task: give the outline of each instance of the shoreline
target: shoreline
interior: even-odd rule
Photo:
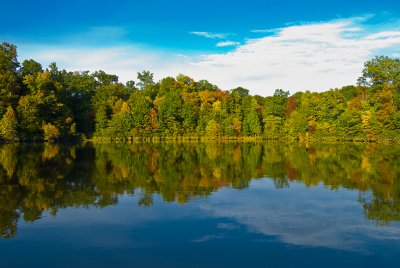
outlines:
[[[85,141],[97,143],[100,142],[123,142],[132,143],[149,142],[153,143],[174,142],[246,142],[260,142],[265,141],[286,142],[309,143],[364,143],[387,144],[400,144],[400,139],[381,138],[379,139],[351,138],[314,138],[316,137],[308,138],[300,137],[274,138],[258,136],[252,137],[239,137],[221,136],[217,137],[195,136],[151,136],[149,137],[92,137],[94,138],[83,140]]]
[[[244,136],[239,137],[231,136],[217,136],[213,137],[207,136],[196,136],[153,136],[107,137],[97,136],[90,138],[83,137],[74,139],[66,139],[52,140],[52,141],[40,139],[22,140],[9,141],[1,139],[0,144],[8,144],[17,143],[24,144],[47,143],[61,144],[64,143],[83,143],[87,142],[98,143],[163,143],[178,142],[176,143],[186,142],[215,142],[219,143],[232,142],[264,142],[268,141],[283,142],[310,143],[343,143],[388,144],[400,144],[400,139],[394,138],[376,138],[372,139],[358,137],[354,138],[328,137],[323,138],[319,137],[306,137],[302,136],[296,137],[286,137],[282,138],[259,136],[252,136],[254,137]]]

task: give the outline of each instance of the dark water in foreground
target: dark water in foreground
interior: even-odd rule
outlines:
[[[187,144],[152,144],[56,145],[46,144],[26,145],[0,144],[0,267],[339,267],[400,267],[400,147],[369,144],[306,145],[273,143],[253,144],[249,143],[235,144]]]

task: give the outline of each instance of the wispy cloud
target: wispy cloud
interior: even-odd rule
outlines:
[[[197,243],[201,243],[211,241],[209,240],[223,239],[223,236],[221,235],[216,235],[210,234],[212,235],[206,235],[192,240],[192,242]]]
[[[88,44],[93,44],[103,46],[109,45],[114,43],[118,43],[126,37],[129,32],[125,28],[121,27],[104,26],[102,27],[92,27],[85,30],[81,32],[70,35],[65,35],[58,37],[59,41],[70,45],[70,46],[74,45],[78,46],[83,43]]]
[[[249,40],[244,44],[226,53],[204,55],[201,60],[193,63],[191,73],[198,77],[206,77],[215,83],[227,89],[240,85],[249,88],[254,93],[262,95],[272,95],[276,88],[282,88],[291,92],[309,90],[320,91],[356,83],[357,78],[361,75],[364,62],[372,57],[383,53],[400,45],[400,31],[384,30],[373,32],[373,26],[366,26],[348,19],[318,23],[285,27],[274,35]]]
[[[215,45],[218,47],[224,47],[235,46],[240,44],[239,42],[231,41],[222,41],[220,42],[219,42]]]
[[[130,44],[105,48],[83,47],[72,48],[63,46],[51,47],[38,44],[34,45],[30,44],[19,45],[21,56],[35,59],[45,64],[55,61],[63,68],[70,70],[93,70],[101,69],[119,75],[122,81],[134,79],[135,73],[144,69],[154,71],[157,78],[183,73],[197,79],[206,79],[226,90],[239,86],[247,87],[253,94],[272,95],[277,87],[291,92],[308,90],[321,91],[356,83],[357,79],[361,74],[364,62],[376,55],[398,53],[397,49],[400,45],[400,29],[392,25],[385,27],[381,24],[377,26],[361,23],[359,17],[357,18],[283,27],[273,35],[267,34],[260,38],[248,39],[243,45],[227,40],[221,40],[216,46],[233,46],[228,52],[202,55],[185,53],[186,57],[180,57],[181,51],[167,52]],[[216,39],[225,39],[227,34],[203,32],[191,32],[196,35]],[[123,34],[114,29],[110,29],[111,33]]]
[[[193,31],[189,33],[191,34],[207,38],[216,39],[223,39],[227,37],[228,35],[229,34],[221,33],[217,33],[205,32]]]
[[[282,29],[253,29],[255,30],[250,30],[250,32],[255,33],[276,33],[280,31]]]

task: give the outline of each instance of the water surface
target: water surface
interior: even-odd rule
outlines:
[[[400,168],[399,147],[391,145],[365,144],[306,144],[255,143],[111,144],[56,145],[52,144],[5,144],[0,146],[0,258],[0,267],[26,267],[30,266],[53,267],[225,267],[335,267],[339,266],[366,267],[397,267],[400,259]]]

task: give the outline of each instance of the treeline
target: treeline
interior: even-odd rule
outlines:
[[[206,80],[195,81],[191,78],[181,74],[176,77],[167,77],[155,83],[152,73],[145,71],[137,74],[137,82],[120,83],[117,76],[100,71],[92,72],[70,72],[59,70],[54,62],[44,70],[41,64],[33,60],[24,60],[21,65],[17,59],[17,51],[15,46],[7,43],[1,43],[0,51],[0,138],[7,141],[26,140],[52,140],[100,137],[105,138],[150,137],[192,137],[221,138],[250,137],[306,139],[317,138],[326,139],[357,140],[400,139],[400,60],[381,56],[366,62],[362,75],[355,86],[349,86],[320,93],[298,92],[290,96],[289,92],[278,88],[273,96],[267,97],[249,95],[249,90],[240,87],[226,91],[220,89]]]

